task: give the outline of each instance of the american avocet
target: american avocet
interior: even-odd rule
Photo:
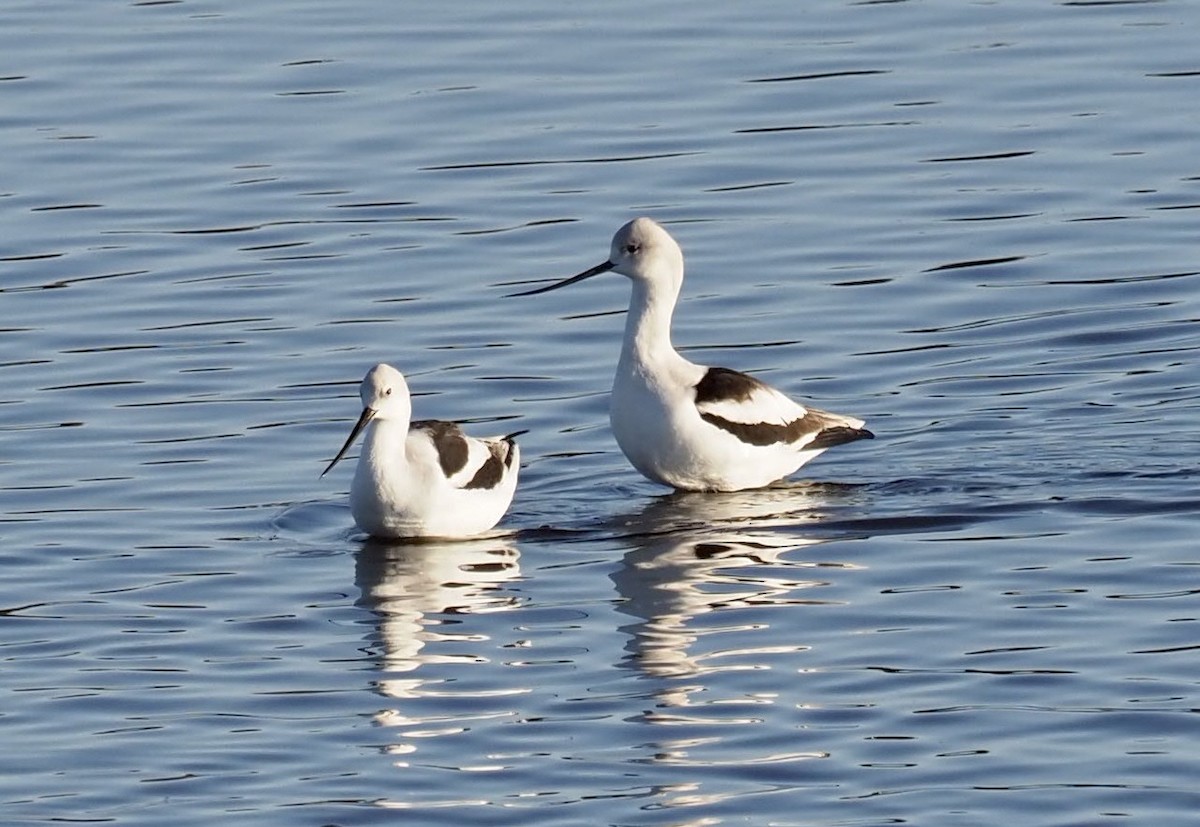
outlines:
[[[351,512],[358,526],[373,536],[384,538],[460,538],[480,534],[496,526],[513,499],[519,468],[519,449],[513,438],[524,431],[497,438],[479,439],[466,436],[455,423],[433,420],[411,421],[412,410],[409,389],[402,374],[388,364],[378,364],[367,373],[360,386],[363,411],[342,448],[321,474],[325,474],[344,456],[364,427],[367,433],[350,490]]]
[[[511,295],[534,295],[567,286],[611,270],[631,279],[632,295],[610,402],[610,421],[616,441],[633,466],[648,479],[684,490],[733,491],[764,486],[784,478],[829,447],[873,436],[861,419],[835,414],[798,404],[753,376],[724,368],[699,366],[686,360],[672,346],[669,327],[685,273],[683,255],[678,243],[655,221],[641,216],[620,228],[613,237],[608,260],[561,282]]]

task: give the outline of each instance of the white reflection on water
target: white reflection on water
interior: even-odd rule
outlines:
[[[441,719],[429,716],[415,717],[406,712],[402,703],[422,697],[427,680],[420,675],[421,666],[430,663],[475,662],[480,656],[436,654],[426,648],[430,643],[462,639],[446,628],[447,616],[512,610],[521,604],[518,597],[504,590],[503,585],[520,577],[519,551],[502,541],[487,539],[470,542],[446,543],[391,544],[367,541],[357,555],[356,580],[361,592],[360,603],[370,608],[378,618],[379,677],[374,686],[380,694],[399,703],[376,712],[375,721],[385,727],[406,727],[405,735],[413,737],[463,730],[466,718],[458,714]],[[416,748],[408,743],[389,746],[390,754],[410,753]]]
[[[650,745],[653,764],[705,766],[795,762],[828,756],[824,750],[795,750],[795,743],[777,744],[758,728],[775,715],[766,710],[778,703],[793,704],[780,696],[778,677],[757,690],[755,681],[746,681],[742,692],[727,695],[719,689],[728,673],[770,670],[774,664],[792,664],[811,648],[809,643],[783,629],[797,618],[787,607],[835,605],[841,601],[820,595],[834,571],[862,568],[852,563],[817,561],[810,552],[826,540],[805,535],[805,527],[817,523],[841,487],[790,484],[748,496],[742,493],[714,497],[678,496],[661,498],[628,524],[641,531],[612,578],[623,600],[618,609],[637,620],[621,629],[628,637],[623,666],[640,672],[652,685],[653,706],[635,719],[656,729]],[[667,805],[693,804],[704,798],[699,787],[665,796]],[[754,744],[748,751],[738,744],[747,734]]]
[[[813,570],[808,565],[791,563],[783,555],[804,546],[818,544],[820,540],[783,539],[764,533],[750,533],[699,538],[667,536],[627,553],[613,579],[624,601],[620,610],[641,619],[625,631],[631,634],[628,663],[652,676],[665,678],[698,677],[738,666],[729,662],[734,655],[763,654],[762,649],[694,653],[693,646],[700,636],[747,629],[740,626],[710,625],[702,629],[693,628],[698,616],[726,609],[790,604],[801,600],[797,593],[823,585],[823,581],[795,575]],[[672,705],[685,705],[687,692],[667,689],[663,700]],[[798,644],[792,651],[807,648]]]

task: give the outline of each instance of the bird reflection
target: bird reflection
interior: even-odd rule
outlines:
[[[624,630],[631,635],[626,645],[627,664],[655,677],[674,678],[698,675],[716,667],[705,665],[706,655],[691,651],[699,636],[723,631],[719,626],[709,625],[702,630],[693,629],[694,620],[702,614],[741,607],[762,607],[800,602],[797,592],[824,584],[802,573],[812,573],[800,564],[784,560],[782,555],[819,540],[769,538],[748,533],[698,538],[664,536],[630,551],[624,556],[622,568],[611,576],[624,601],[617,608],[639,620]]]
[[[796,551],[824,541],[805,534],[804,527],[821,521],[823,508],[845,492],[839,487],[794,485],[761,491],[715,495],[677,494],[657,499],[646,510],[624,521],[633,548],[624,555],[622,567],[611,576],[622,599],[619,610],[638,619],[623,629],[629,636],[623,665],[664,681],[657,697],[664,706],[687,706],[689,694],[702,688],[679,679],[698,677],[727,667],[738,652],[697,645],[701,637],[726,632],[750,632],[744,613],[724,625],[715,617],[701,622],[699,617],[723,610],[752,609],[757,620],[763,609],[775,606],[825,602],[812,590],[829,582],[820,573],[830,567],[852,568],[850,564],[812,561]],[[746,656],[760,659],[764,649],[755,646],[755,653]],[[788,642],[785,647],[796,651],[806,647]],[[769,636],[766,644],[778,644],[779,636]]]
[[[416,674],[420,666],[431,658],[425,651],[426,644],[447,636],[436,628],[452,622],[448,615],[502,611],[518,607],[520,599],[502,586],[520,576],[518,550],[495,539],[465,542],[396,544],[369,539],[357,554],[356,583],[362,593],[358,603],[376,613],[380,671],[385,674],[377,683],[378,692],[392,698],[414,698],[423,681]],[[385,724],[399,712],[382,712],[376,719]]]
[[[783,482],[768,488],[749,491],[722,493],[703,493],[679,492],[655,498],[641,511],[625,518],[622,525],[632,533],[657,534],[684,531],[724,532],[751,529],[755,531],[797,530],[824,521],[829,507],[853,503],[866,490],[866,486],[853,484],[802,482]]]

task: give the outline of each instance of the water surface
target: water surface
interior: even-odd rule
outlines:
[[[0,808],[5,824],[506,824],[717,825],[1192,824],[1196,810],[1198,416],[1195,109],[1200,12],[1186,2],[692,4],[618,2],[581,10],[535,0],[403,8],[387,3],[49,3],[12,5],[0,30],[4,232],[0,240],[0,522],[2,583]],[[674,338],[690,359],[750,371],[821,406],[865,417],[879,438],[829,452],[783,486],[730,496],[672,495],[633,473],[611,439],[605,411],[629,287],[615,275],[545,296],[505,300],[514,285],[569,275],[603,259],[614,228],[638,213],[656,216],[682,243],[690,264]],[[381,359],[407,373],[419,416],[461,419],[477,434],[525,429],[523,483],[498,536],[469,543],[387,547],[357,535],[345,502],[350,466],[318,478],[357,414],[356,382]]]

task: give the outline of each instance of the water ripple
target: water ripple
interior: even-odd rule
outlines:
[[[0,822],[379,824],[447,820],[497,824],[777,824],[1097,823],[1121,818],[1171,827],[1195,822],[1196,599],[1197,415],[1194,119],[1195,7],[1138,1],[967,5],[884,2],[795,4],[691,4],[687,12],[633,2],[553,8],[541,0],[501,4],[360,5],[255,3],[230,16],[172,0],[124,5],[27,3],[9,9],[3,29],[4,146],[0,450],[6,736],[23,747],[0,761]],[[603,255],[613,226],[643,212],[670,223],[689,259],[673,335],[688,357],[755,373],[820,406],[863,414],[879,437],[869,447],[825,453],[792,480],[756,493],[673,496],[635,474],[612,441],[606,407],[630,287],[618,277],[531,303],[498,298],[513,287],[573,272]],[[413,377],[420,415],[524,428],[522,487],[497,533],[467,544],[380,545],[356,532],[346,502],[349,474],[317,476],[344,434],[364,367],[387,359]]]

